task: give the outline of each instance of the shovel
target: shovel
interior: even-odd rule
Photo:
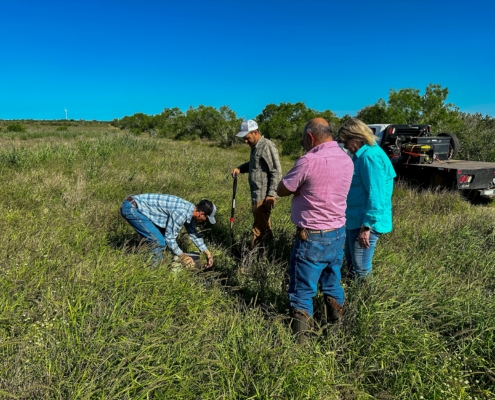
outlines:
[[[232,203],[231,207],[230,228],[231,244],[231,248],[232,248],[234,241],[234,235],[233,226],[235,218],[234,219],[235,209],[235,202],[237,186],[237,174],[233,179],[233,186]]]

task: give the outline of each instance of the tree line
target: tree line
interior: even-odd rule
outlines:
[[[449,91],[437,84],[429,84],[422,95],[419,89],[408,88],[398,90],[390,89],[387,101],[380,99],[374,104],[366,106],[357,112],[355,116],[368,124],[379,123],[402,124],[431,124],[433,134],[443,132],[450,132],[457,135],[462,145],[457,158],[469,160],[495,161],[495,118],[477,113],[462,113],[456,105],[446,102]],[[138,134],[144,133],[177,140],[207,139],[218,143],[223,146],[229,146],[235,143],[235,136],[242,120],[227,106],[217,108],[201,105],[196,108],[190,107],[185,113],[178,108],[166,108],[158,115],[148,115],[140,113],[113,120],[111,125]],[[280,143],[282,155],[296,155],[301,152],[299,143],[303,127],[308,120],[315,117],[323,117],[333,126],[335,133],[342,123],[352,116],[339,117],[330,110],[320,111],[309,108],[302,102],[293,103],[269,104],[255,118],[263,135]]]

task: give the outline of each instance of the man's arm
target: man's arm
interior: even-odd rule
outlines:
[[[208,249],[207,248],[201,236],[197,231],[196,229],[196,225],[194,221],[191,221],[191,223],[185,223],[184,226],[190,238],[197,248],[202,252],[206,251]]]
[[[283,182],[284,181],[280,181],[277,188],[277,195],[280,197],[286,197],[291,195],[293,193],[288,189],[286,188]]]
[[[249,161],[238,166],[237,168],[241,174],[248,173],[249,171]]]
[[[239,175],[240,174],[249,172],[249,162],[242,164],[239,166],[235,168],[233,168],[231,173],[232,177],[235,177]]]
[[[202,238],[196,229],[196,224],[192,220],[190,224],[186,223],[184,226],[190,237],[190,238],[199,250],[204,253],[207,259],[207,263],[206,268],[212,267],[213,263],[213,259]]]
[[[278,152],[275,145],[265,146],[266,151],[263,157],[268,169],[267,173],[268,177],[267,191],[266,197],[275,197],[278,189],[277,185],[278,185],[282,177],[282,170],[281,166]]]
[[[277,195],[281,197],[286,197],[292,194],[297,197],[300,193],[300,190],[306,179],[306,174],[309,165],[307,161],[302,157],[296,161],[294,165],[291,169],[282,179],[279,183],[277,189]]]

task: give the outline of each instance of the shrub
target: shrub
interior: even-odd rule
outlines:
[[[26,130],[22,124],[18,123],[12,123],[7,126],[7,131],[10,132],[25,132]]]
[[[301,134],[296,134],[287,139],[282,142],[282,155],[294,156],[298,156],[302,155],[302,148],[300,142],[301,142],[300,135]]]

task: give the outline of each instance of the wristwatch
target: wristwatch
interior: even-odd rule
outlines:
[[[366,225],[363,224],[361,227],[361,229],[365,231],[369,231],[370,229],[370,227]]]

